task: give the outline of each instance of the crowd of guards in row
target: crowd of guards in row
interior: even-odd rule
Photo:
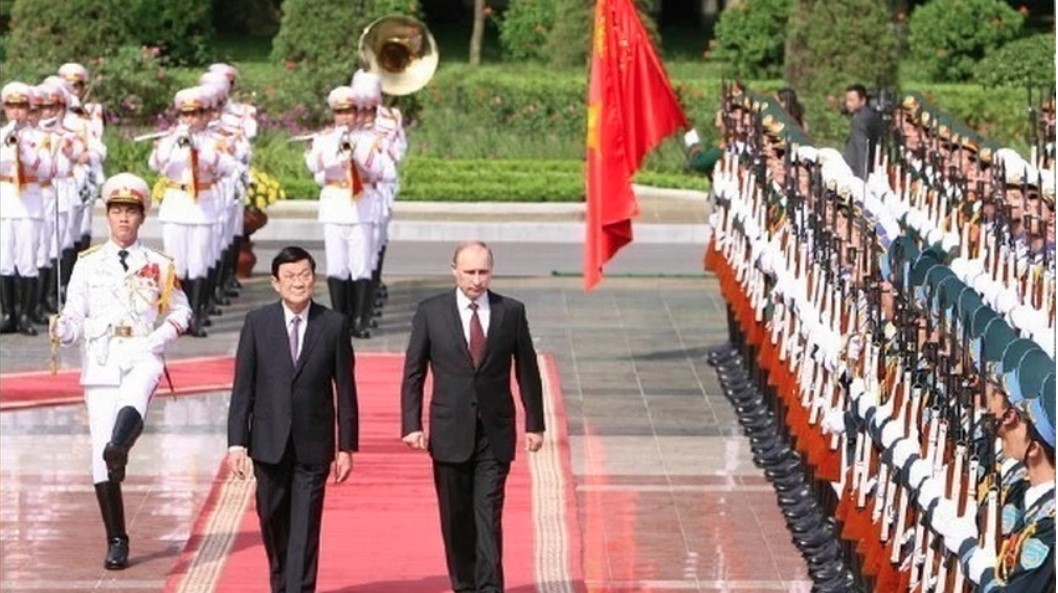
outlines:
[[[724,144],[711,150],[691,146],[691,165],[711,173],[713,204],[705,265],[717,274],[728,307],[730,343],[709,355],[753,445],[754,459],[773,483],[796,544],[805,557],[816,591],[999,591],[1044,592],[1054,590],[1055,297],[1054,100],[1038,106],[1041,144],[1026,158],[979,135],[915,93],[905,93],[879,114],[885,130],[858,177],[839,151],[818,146],[776,100],[734,84],[726,88],[717,120]]]
[[[103,183],[107,149],[102,138],[106,118],[101,105],[87,101],[91,92],[88,71],[80,64],[66,64],[39,85],[11,82],[2,88],[5,123],[0,132],[0,296],[3,307],[0,333],[35,334],[61,306],[74,261],[90,248],[92,211]],[[236,270],[244,236],[244,211],[251,178],[252,142],[257,133],[256,108],[232,99],[239,72],[231,65],[214,63],[195,86],[177,91],[172,102],[178,122],[167,130],[136,138],[155,142],[148,162],[165,187],[155,188],[164,253],[173,259],[179,283],[191,303],[192,319],[185,333],[204,338],[211,317],[240,293]],[[379,75],[358,70],[350,85],[336,88],[327,99],[335,125],[307,138],[312,142],[304,160],[321,187],[319,214],[327,256],[327,274],[332,306],[351,317],[353,337],[368,338],[387,294],[380,275],[388,238],[388,224],[398,189],[397,166],[407,149],[399,109],[383,105]]]

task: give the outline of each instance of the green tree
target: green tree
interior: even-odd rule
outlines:
[[[558,67],[587,65],[590,55],[590,47],[593,30],[594,10],[595,0],[551,0],[554,4],[553,26],[548,34],[543,54],[549,64]],[[650,12],[653,5],[652,0],[634,0],[639,18],[660,54],[661,41],[656,22]]]
[[[141,44],[160,47],[171,63],[178,65],[201,65],[208,62],[214,33],[211,2],[207,0],[170,0],[160,3],[149,0],[141,0],[136,20],[137,24],[137,37]]]
[[[755,79],[773,78],[781,73],[786,31],[791,9],[791,0],[737,0],[728,4],[721,14],[716,27],[716,41],[713,56],[728,63],[732,76]]]
[[[1016,38],[1022,29],[1024,16],[1001,0],[931,0],[913,11],[909,24],[909,43],[912,56],[923,63],[931,80],[938,82],[959,82],[969,80],[973,74],[974,66],[989,52]]]
[[[138,41],[133,26],[134,11],[129,10],[128,3],[122,0],[16,0],[12,9],[10,24],[12,34],[5,41],[5,52],[8,60],[15,62],[49,63],[54,68],[67,61],[76,61],[88,64],[95,58],[101,57],[108,49]]]
[[[808,50],[808,38],[811,32],[809,28],[809,19],[815,0],[793,0],[788,20],[783,56],[783,77],[796,87],[803,87],[805,81],[811,80],[814,70]]]
[[[976,65],[974,79],[986,86],[1009,86],[1023,88],[1029,85],[1034,87],[1049,86],[1053,88],[1055,84],[1054,58],[1056,51],[1055,35],[1051,33],[1044,33],[1030,36],[1011,42],[990,53]]]
[[[333,87],[349,83],[352,75],[359,66],[358,45],[361,32],[377,18],[396,13],[417,17],[419,13],[418,0],[360,0],[351,4],[346,0],[286,0],[282,6],[282,18],[280,30],[273,40],[272,59],[294,73],[285,91],[295,96],[295,101],[314,108],[314,115],[318,118],[321,114],[325,97]]]

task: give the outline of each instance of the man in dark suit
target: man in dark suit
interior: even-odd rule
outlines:
[[[870,107],[867,89],[862,84],[854,84],[847,87],[845,95],[845,108],[852,118],[850,133],[847,139],[844,155],[844,159],[854,174],[858,177],[865,180],[872,169],[876,151],[884,130],[884,125],[880,115]]]
[[[502,511],[506,480],[516,447],[515,410],[511,389],[512,361],[525,411],[525,449],[534,453],[542,446],[544,426],[541,379],[523,303],[488,290],[493,264],[492,252],[483,242],[460,243],[454,254],[452,268],[457,288],[420,302],[414,317],[405,363],[402,391],[402,439],[411,449],[429,449],[432,457],[449,576],[454,592],[497,593],[503,591],[502,546]],[[428,445],[422,422],[424,384],[428,368],[433,378]]]
[[[245,319],[238,346],[228,426],[229,465],[238,478],[248,477],[251,457],[257,482],[256,504],[270,569],[272,593],[299,593],[315,591],[321,517],[326,479],[333,461],[335,482],[344,482],[352,470],[352,453],[358,448],[358,410],[348,318],[312,301],[316,261],[301,247],[286,247],[277,254],[271,265],[273,287],[281,300],[250,312]],[[337,415],[337,456],[335,433]]]

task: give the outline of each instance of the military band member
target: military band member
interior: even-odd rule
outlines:
[[[47,137],[48,147],[53,159],[54,174],[50,182],[42,184],[45,203],[40,246],[38,250],[38,263],[40,279],[37,316],[33,319],[35,323],[47,322],[42,318],[44,313],[58,313],[57,289],[64,279],[68,279],[74,262],[73,246],[75,237],[70,233],[71,209],[81,207],[78,185],[74,175],[76,165],[85,161],[88,148],[82,135],[64,126],[68,95],[64,88],[53,83],[44,83],[36,87],[41,102],[39,128]],[[69,250],[68,257],[60,263],[60,258],[64,250]]]
[[[206,90],[198,86],[178,91],[174,98],[174,105],[179,117],[179,124],[171,133],[157,141],[149,160],[150,167],[166,178],[167,187],[159,215],[162,226],[165,249],[174,259],[177,271],[188,294],[194,315],[187,333],[196,337],[206,337],[205,325],[212,306],[212,296],[209,289],[210,272],[219,252],[217,230],[224,205],[223,196],[215,184],[234,169],[234,160],[207,129],[208,120]]]
[[[128,565],[129,545],[121,489],[129,452],[142,430],[150,399],[164,372],[164,350],[187,328],[191,315],[187,300],[178,283],[172,258],[141,244],[137,235],[151,205],[150,190],[145,181],[127,172],[111,177],[102,188],[110,237],[107,242],[83,252],[75,265],[65,305],[50,327],[53,338],[65,347],[83,341],[83,363],[80,383],[84,386],[92,448],[92,477],[106,533],[108,547],[104,567],[116,571]]]
[[[385,299],[388,295],[381,278],[389,237],[389,226],[400,189],[400,182],[397,168],[402,162],[407,152],[407,140],[403,124],[403,115],[399,108],[394,105],[386,105],[380,103],[376,109],[374,128],[385,135],[385,150],[395,165],[378,181],[378,187],[384,198],[380,222],[377,226],[377,235],[376,239],[377,255],[373,264],[372,281],[380,297]],[[353,87],[357,88],[357,80],[368,73],[358,70],[353,79]]]
[[[10,82],[0,90],[6,122],[0,129],[0,298],[3,308],[3,319],[0,323],[0,333],[11,333],[16,331],[29,336],[38,335],[30,319],[36,307],[38,277],[37,256],[41,227],[45,213],[40,183],[51,178],[53,166],[45,135],[31,125],[28,119],[32,92],[30,86],[20,82]]]
[[[105,179],[103,164],[107,156],[106,147],[102,140],[104,129],[104,111],[102,105],[89,101],[90,89],[88,83],[88,70],[78,63],[67,63],[60,67],[57,77],[49,77],[45,81],[64,85],[69,92],[67,111],[63,120],[65,127],[78,133],[89,147],[86,157],[75,166],[74,173],[79,189],[81,199],[78,207],[71,210],[72,215],[70,232],[75,236],[75,253],[86,249],[91,243],[93,205],[98,197],[100,187]],[[72,266],[72,256],[67,256]]]
[[[238,70],[229,64],[215,63],[208,68],[209,72],[223,74],[229,81],[228,93],[229,97],[223,106],[223,114],[230,117],[234,118],[242,129],[247,140],[252,141],[258,134],[257,112],[254,106],[246,103],[242,103],[229,99],[235,93],[238,77]]]

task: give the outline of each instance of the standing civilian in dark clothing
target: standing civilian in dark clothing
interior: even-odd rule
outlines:
[[[845,98],[845,108],[852,118],[852,124],[844,152],[844,158],[854,174],[861,179],[865,179],[872,168],[876,149],[880,141],[883,131],[883,123],[879,114],[870,108],[866,88],[860,84],[854,84],[846,87]]]

